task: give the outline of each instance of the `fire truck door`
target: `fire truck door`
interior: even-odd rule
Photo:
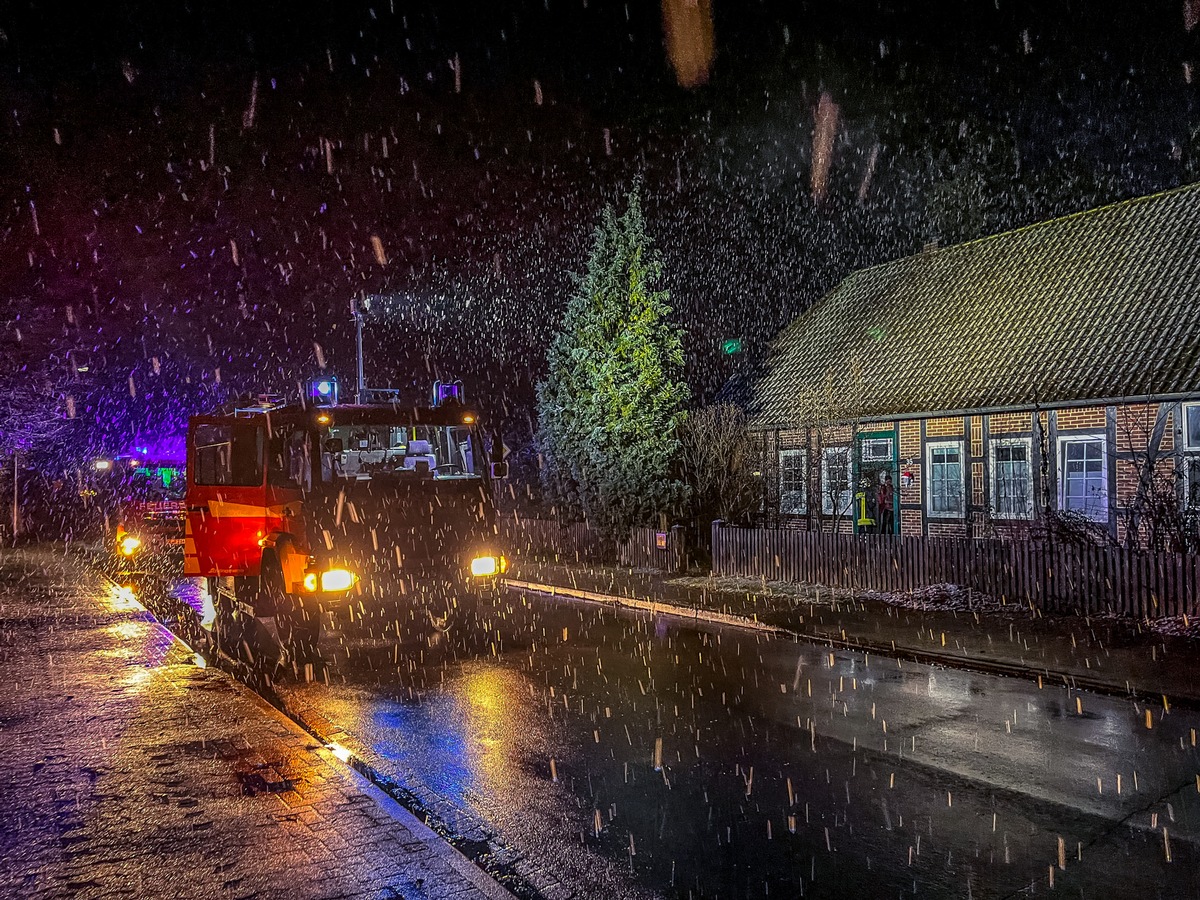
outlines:
[[[196,575],[257,575],[267,514],[265,467],[265,436],[262,424],[252,420],[229,417],[198,417],[191,420],[188,433],[187,539],[185,543],[185,573]]]

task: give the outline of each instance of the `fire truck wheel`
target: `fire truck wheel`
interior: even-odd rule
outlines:
[[[219,578],[208,578],[207,588],[213,604],[214,618],[212,625],[212,640],[214,649],[233,657],[237,656],[240,637],[240,630],[233,616],[229,598],[219,591]]]
[[[315,600],[305,600],[286,593],[282,571],[277,562],[264,563],[262,578],[262,590],[269,594],[269,600],[275,611],[276,627],[281,643],[297,659],[316,658],[321,629],[320,609]]]

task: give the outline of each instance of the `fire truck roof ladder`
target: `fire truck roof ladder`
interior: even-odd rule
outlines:
[[[252,405],[236,405],[234,412],[236,416],[245,416],[258,415],[278,409],[286,405],[287,401],[283,395],[275,394],[262,394],[257,397]]]

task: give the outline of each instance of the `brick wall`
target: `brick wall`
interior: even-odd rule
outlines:
[[[911,473],[911,483],[905,488],[903,476],[895,483],[901,507],[899,516],[900,532],[906,535],[938,535],[1027,538],[1032,522],[992,522],[979,510],[989,504],[990,439],[1033,433],[1036,414],[1043,430],[1049,427],[1049,412],[1005,412],[987,417],[979,415],[904,420],[863,425],[863,432],[896,430],[900,474]],[[1130,507],[1137,494],[1141,463],[1159,411],[1159,404],[1141,403],[1114,407],[1115,447],[1109,449],[1108,467],[1117,483],[1112,499],[1121,539]],[[967,476],[971,511],[962,519],[929,518],[925,515],[924,472],[926,462],[922,440],[922,428],[928,441],[952,439],[964,441],[963,467]],[[1105,406],[1059,409],[1055,414],[1059,433],[1107,433],[1109,420]],[[1174,422],[1169,420],[1160,445],[1160,456],[1157,480],[1169,482],[1174,467],[1169,457],[1176,442]],[[820,455],[815,453],[810,460],[809,504],[820,510]],[[821,436],[826,446],[850,444],[850,427],[826,430]],[[781,433],[779,448],[800,447],[806,442],[803,429]],[[808,522],[801,518],[787,522],[791,527],[807,528]],[[1037,510],[1042,501],[1041,488],[1035,486],[1034,506]],[[851,531],[853,517],[847,514],[840,530]],[[1037,454],[1036,434],[1032,447]]]
[[[779,450],[792,449],[801,449],[807,446],[805,429],[791,429],[789,430],[781,431],[779,435]]]
[[[984,464],[981,462],[972,462],[970,468],[971,504],[975,506],[983,506],[985,498],[984,495]]]
[[[1140,466],[1137,461],[1118,459],[1115,462],[1115,470],[1117,490],[1116,495],[1116,501],[1118,508],[1127,506],[1135,499],[1140,476]]]
[[[1088,429],[1102,431],[1106,428],[1106,407],[1100,407],[1084,407],[1061,410],[1057,411],[1057,426],[1059,431]]]
[[[941,437],[962,436],[964,432],[964,419],[960,417],[947,417],[928,420],[926,424],[926,434],[928,438]]]
[[[1029,433],[1032,429],[1032,413],[1005,413],[989,416],[989,431],[992,436],[1015,433]]]
[[[966,522],[962,520],[930,520],[928,524],[928,536],[933,537],[962,537],[969,536],[970,532]]]

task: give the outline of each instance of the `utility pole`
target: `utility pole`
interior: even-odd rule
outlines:
[[[15,449],[13,455],[13,486],[12,509],[12,537],[14,546],[16,545],[20,522],[18,477],[19,469],[18,463],[19,455]]]
[[[355,399],[356,405],[362,403],[366,392],[363,345],[363,316],[357,300],[352,297],[351,302],[351,309],[356,329],[357,367],[357,379]]]

